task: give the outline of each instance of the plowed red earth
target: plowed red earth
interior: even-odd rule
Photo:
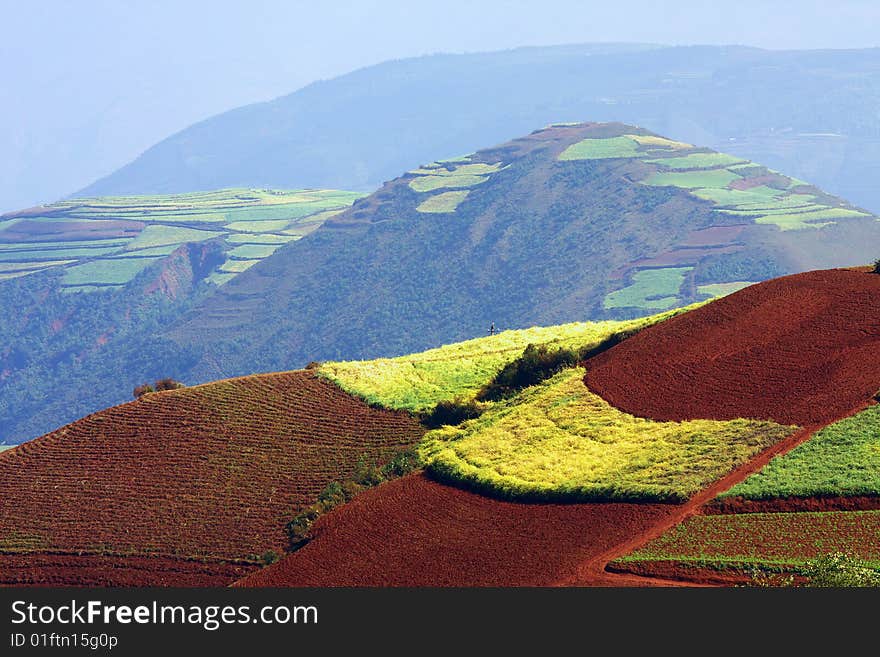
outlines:
[[[420,439],[424,429],[408,414],[373,409],[306,371],[248,377],[148,395],[139,400],[99,412],[0,455],[0,553],[29,555],[13,569],[0,568],[0,584],[15,581],[49,581],[73,585],[86,582],[111,561],[110,554],[155,556],[188,562],[178,583],[217,581],[215,565],[206,566],[197,577],[199,559],[237,563],[285,546],[284,522],[313,500],[330,480],[351,478],[361,456],[380,462]],[[130,569],[143,567],[123,558],[118,568],[106,569],[107,584],[169,584],[173,570],[158,568],[153,579],[145,572],[132,574]],[[71,566],[61,565],[52,553],[83,554]],[[241,575],[236,570],[227,582]]]
[[[880,510],[880,496],[854,496],[850,497],[835,496],[831,497],[785,498],[762,500],[749,500],[738,497],[712,501],[703,508],[703,512],[707,514],[725,514],[783,512],[842,511]]]
[[[1,586],[86,586],[90,587],[127,586],[137,587],[154,586],[200,587],[223,586],[259,568],[251,564],[219,563],[204,562],[168,557],[136,557],[89,555],[42,554],[12,554],[0,555]]]
[[[578,578],[579,566],[591,557],[644,532],[676,511],[675,505],[625,504],[519,504],[494,500],[431,481],[419,473],[385,484],[362,494],[317,521],[313,541],[276,564],[246,577],[237,584],[243,586],[507,586],[550,585]],[[597,582],[579,580],[580,584],[608,583],[606,577],[600,575]]]
[[[854,270],[825,270],[784,277],[756,285],[645,330],[587,362],[586,385],[616,407],[635,415],[660,420],[761,418],[788,424],[822,425],[871,399],[880,385],[880,275]]]

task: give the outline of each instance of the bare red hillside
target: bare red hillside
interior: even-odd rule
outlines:
[[[633,414],[660,420],[759,418],[803,426],[825,424],[872,398],[880,386],[880,276],[864,270],[824,270],[784,277],[756,285],[647,329],[587,362],[586,385],[618,408]]]
[[[373,409],[309,372],[302,371],[240,378],[144,396],[140,400],[99,412],[0,455],[0,583],[82,584],[99,580],[105,584],[223,584],[235,579],[254,566],[254,557],[271,549],[281,553],[285,545],[284,522],[312,501],[330,480],[350,478],[361,456],[378,461],[418,441],[424,429],[407,414]],[[125,557],[103,572],[94,564],[108,564],[116,556]]]
[[[300,550],[236,583],[240,586],[520,586],[557,584],[578,577],[580,564],[618,544],[634,538],[677,510],[674,505],[628,504],[520,504],[495,500],[431,481],[417,473],[364,492],[349,503],[318,519],[314,528],[315,538]],[[582,584],[598,583],[578,580]]]

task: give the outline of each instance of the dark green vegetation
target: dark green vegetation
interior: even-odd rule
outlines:
[[[242,209],[223,229],[235,234],[187,245],[188,252],[199,254],[189,292],[163,301],[172,305],[160,319],[155,308],[135,316],[127,310],[154,290],[176,289],[176,276],[162,276],[163,258],[119,289],[98,295],[63,295],[72,301],[34,301],[63,282],[50,279],[60,267],[0,283],[0,303],[34,309],[23,317],[7,318],[0,330],[8,345],[0,367],[9,371],[0,386],[0,423],[5,441],[28,439],[93,409],[126,399],[135,385],[168,375],[189,385],[239,374],[295,369],[312,360],[366,359],[403,354],[485,334],[490,324],[506,329],[597,319],[629,319],[688,304],[762,278],[775,267],[779,273],[867,262],[880,238],[880,223],[841,200],[755,164],[730,164],[737,161],[624,124],[565,124],[538,130],[528,136],[449,161],[433,161],[413,169],[335,216],[320,211],[285,229],[273,208]],[[837,214],[818,223],[758,223],[776,210],[808,207]],[[715,187],[658,186],[656,175],[690,174]],[[324,223],[301,239],[277,245],[302,223]],[[208,281],[220,261],[233,278],[218,289]],[[145,231],[138,236],[144,249],[158,249],[164,234]],[[124,319],[108,324],[90,310],[103,303]],[[724,181],[702,179],[706,171],[725,171]],[[175,231],[193,229],[194,217]],[[704,199],[706,189],[719,199]]]
[[[741,47],[663,47],[599,44],[533,48],[483,54],[439,55],[385,63],[311,85],[279,99],[232,110],[185,129],[154,146],[130,164],[86,189],[88,195],[176,192],[244,184],[285,188],[297,186],[371,190],[421,162],[472,152],[476,145],[502,142],[554,121],[618,121],[645,126],[676,139],[706,145],[742,158],[756,161],[813,183],[875,211],[880,211],[880,126],[875,111],[880,103],[880,54],[879,50],[770,51]]]

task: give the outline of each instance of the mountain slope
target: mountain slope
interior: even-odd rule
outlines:
[[[645,130],[620,124],[576,124],[551,127],[455,161],[429,164],[392,181],[304,239],[281,249],[219,290],[167,334],[180,346],[204,351],[189,375],[198,381],[256,369],[273,370],[317,359],[367,358],[411,352],[484,332],[493,321],[501,329],[588,319],[636,317],[699,300],[734,287],[792,271],[866,262],[880,236],[876,218],[816,189],[756,165],[656,136]]]
[[[880,194],[875,183],[880,173],[880,132],[874,111],[880,99],[880,53],[877,49],[842,51],[770,51],[738,47],[612,47],[600,44],[516,49],[512,51],[462,55],[439,55],[385,63],[312,85],[275,101],[242,107],[200,122],[156,144],[133,162],[83,190],[86,195],[177,192],[226,186],[319,187],[371,190],[416,162],[470,152],[474,145],[501,142],[553,121],[591,119],[644,125],[674,137],[728,151],[810,181],[879,212]]]

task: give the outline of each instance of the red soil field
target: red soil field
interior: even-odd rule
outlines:
[[[280,561],[241,580],[237,586],[529,586],[559,584],[575,579],[581,584],[608,583],[580,581],[579,564],[639,534],[676,511],[675,505],[609,503],[605,504],[522,504],[498,501],[434,482],[421,474],[413,474],[366,491],[347,504],[318,519],[314,528],[315,538],[303,548]]]
[[[256,565],[221,562],[207,562],[169,557],[133,557],[106,555],[69,555],[40,553],[36,554],[0,554],[1,586],[41,586],[126,587],[167,586],[200,587],[223,586],[257,569]]]
[[[645,330],[587,362],[586,385],[617,408],[638,416],[661,420],[758,418],[805,426],[823,425],[870,401],[880,385],[880,276],[861,270],[814,271],[776,279],[750,287]]]
[[[830,497],[784,498],[764,500],[749,500],[738,497],[712,501],[703,507],[702,512],[706,514],[727,514],[750,513],[785,512],[842,511],[880,510],[880,496],[863,495],[848,497],[836,496]]]
[[[33,572],[14,571],[14,578],[80,584],[79,574],[99,567],[79,564],[53,571],[53,559],[30,555],[55,553],[92,555],[101,563],[107,563],[106,555],[140,556],[234,562],[251,559],[271,549],[281,553],[285,546],[284,523],[310,503],[330,480],[351,478],[362,455],[378,463],[418,441],[424,429],[408,414],[373,409],[306,371],[238,378],[172,391],[148,394],[139,400],[96,413],[0,455],[0,554],[27,554]],[[120,567],[106,577],[119,586],[135,581],[130,568]],[[170,581],[160,569],[153,580],[136,579],[138,583],[161,584]],[[188,565],[179,583],[190,582],[197,567]],[[213,578],[217,565],[205,566],[198,577]],[[6,568],[0,569],[0,584],[13,576]]]

